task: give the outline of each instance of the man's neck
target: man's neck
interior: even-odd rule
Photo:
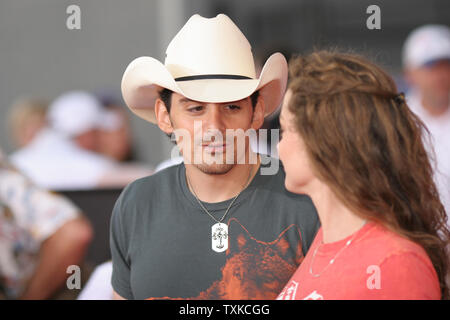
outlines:
[[[185,164],[186,170],[187,183],[192,193],[196,195],[203,202],[213,203],[228,200],[234,197],[248,186],[257,172],[260,164],[260,157],[258,156],[257,164],[237,164],[225,174],[209,174],[203,172],[192,164]]]

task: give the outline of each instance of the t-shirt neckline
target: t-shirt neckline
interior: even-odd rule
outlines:
[[[194,207],[202,210],[197,200],[193,194],[190,190],[187,185],[186,178],[186,168],[183,162],[178,167],[178,177],[179,179],[178,184],[181,188],[182,192],[190,204]],[[261,168],[265,166],[261,161],[257,171],[257,172],[251,180],[249,184],[240,194],[231,207],[234,207],[238,205],[248,197],[253,191],[256,185],[261,177]],[[230,204],[234,197],[233,198],[218,202],[213,203],[205,202],[201,201],[204,207],[211,213],[215,212],[219,214],[223,214]]]
[[[353,243],[357,242],[362,237],[367,234],[369,230],[376,226],[376,223],[372,221],[369,221],[359,229],[353,233],[343,239],[333,242],[320,244],[323,238],[323,230],[321,226],[320,230],[319,239],[319,249],[317,250],[317,254],[322,255],[327,255],[336,252],[346,245],[347,241],[351,240],[353,237]]]

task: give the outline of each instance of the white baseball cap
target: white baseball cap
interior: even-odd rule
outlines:
[[[60,96],[50,105],[47,117],[51,127],[57,131],[67,136],[72,137],[76,136],[93,129],[99,129],[103,127],[107,121],[106,122],[105,112],[99,101],[92,95],[83,91],[71,91]]]
[[[403,63],[405,68],[416,68],[421,67],[438,60],[450,59],[450,28],[445,25],[426,25],[413,30],[407,38],[403,47]]]
[[[124,126],[125,122],[125,120],[121,117],[117,111],[113,110],[106,110],[103,117],[105,121],[102,121],[101,128],[102,129],[106,131],[114,131],[119,129]]]

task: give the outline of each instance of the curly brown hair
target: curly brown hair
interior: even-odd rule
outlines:
[[[292,93],[288,108],[294,115],[295,128],[303,139],[315,174],[324,181],[346,206],[365,219],[378,222],[400,235],[415,242],[424,248],[431,260],[438,275],[443,299],[448,299],[449,293],[445,278],[449,269],[449,259],[446,248],[450,241],[450,232],[447,226],[447,216],[433,179],[433,170],[423,139],[429,139],[429,134],[424,124],[409,108],[402,96],[397,93],[396,85],[390,76],[379,67],[359,55],[326,51],[319,51],[303,57],[296,57],[290,60],[290,80],[289,89]]]

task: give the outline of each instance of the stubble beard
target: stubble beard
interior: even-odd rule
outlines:
[[[193,164],[194,166],[205,174],[220,175],[228,173],[230,170],[234,168],[235,164],[207,164],[201,163],[203,164]]]
[[[236,164],[235,161],[227,161],[226,153],[223,154],[215,159],[220,161],[214,161],[210,158],[211,162],[205,162],[205,157],[211,157],[215,158],[213,154],[207,154],[203,153],[203,162],[197,163],[193,162],[193,164],[197,169],[206,174],[218,175],[222,175],[227,173],[234,168]]]
[[[205,152],[196,142],[191,143],[195,145],[195,152],[192,152],[189,163],[202,172],[206,174],[215,175],[223,175],[227,173],[233,169],[237,164],[241,164],[242,159],[245,159],[248,152],[248,145],[247,141],[244,145],[239,146],[244,149],[239,150],[238,144],[235,140],[231,149],[227,147],[224,151],[217,154]],[[201,155],[201,160],[195,157],[196,153]],[[181,146],[180,151],[183,155],[183,149]]]

